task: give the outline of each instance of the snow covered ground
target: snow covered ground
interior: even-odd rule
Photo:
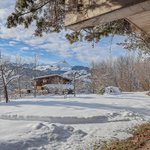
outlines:
[[[72,96],[68,96],[68,98],[64,99],[63,96],[42,96],[35,98],[29,97],[24,99],[16,100],[11,101],[9,104],[5,104],[5,102],[0,102],[0,150],[80,150],[92,150],[93,144],[105,141],[114,138],[125,138],[131,136],[128,131],[131,128],[136,125],[144,122],[150,120],[150,98],[144,93],[136,92],[138,93],[124,93],[120,95],[107,95],[103,96],[95,95],[78,95],[76,99]]]

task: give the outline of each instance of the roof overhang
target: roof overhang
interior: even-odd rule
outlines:
[[[116,20],[122,19],[124,18],[128,20],[128,21],[132,23],[145,32],[150,35],[150,0],[97,0],[96,2],[98,5],[99,6],[94,9],[89,9],[77,12],[73,11],[66,14],[65,25],[67,27],[73,30],[78,31],[84,28],[96,26],[109,22]],[[83,0],[83,3],[87,3],[88,0]]]
[[[40,76],[33,79],[34,80],[38,80],[50,78],[56,77],[60,77],[64,79],[72,81],[70,80],[73,80],[69,78],[59,74],[52,74],[50,75]]]

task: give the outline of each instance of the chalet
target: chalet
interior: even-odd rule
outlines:
[[[41,77],[34,78],[34,79],[36,86],[37,90],[44,90],[44,89],[55,92],[59,90],[60,92],[60,90],[62,91],[66,90],[70,91],[68,90],[73,90],[72,80],[71,79],[57,74],[52,74],[54,75],[39,76]]]

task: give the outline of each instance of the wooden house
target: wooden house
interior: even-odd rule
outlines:
[[[39,76],[41,77],[34,78],[34,81],[36,85],[37,90],[43,90],[46,85],[48,85],[52,87],[53,85],[56,89],[56,85],[71,85],[72,81],[72,80],[66,77],[60,76],[62,75],[54,74],[53,75]]]

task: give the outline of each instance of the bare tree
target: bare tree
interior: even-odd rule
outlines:
[[[15,73],[15,68],[11,66],[10,67],[10,63],[9,61],[2,58],[1,53],[0,55],[0,72],[1,86],[2,90],[3,88],[4,96],[7,104],[9,101],[9,97],[8,90],[9,84],[15,80],[20,76]]]
[[[33,59],[33,66],[34,74],[34,78],[38,77],[37,76],[37,70],[38,62],[39,58],[37,54],[34,54]],[[34,97],[38,96],[37,95],[37,87],[35,79],[33,82],[35,83],[33,83],[34,85]]]
[[[22,69],[24,68],[22,68],[23,62],[23,61],[21,57],[22,56],[16,56],[16,67],[17,73],[19,76],[17,80],[18,84],[18,90],[20,99],[22,97],[22,93],[21,92],[22,88],[21,84],[22,80],[21,79],[23,75]]]
[[[149,90],[150,88],[150,61],[147,59],[144,60],[140,58],[133,55],[129,55],[125,56],[122,56],[118,58],[113,60],[111,67],[108,61],[98,62],[100,63],[95,63],[93,68],[92,69],[92,77],[91,77],[94,89],[98,93],[101,87],[112,86],[117,86],[121,88],[122,90],[127,91],[147,90]]]
[[[76,97],[76,96],[77,92],[76,94],[77,90],[77,81],[79,81],[79,77],[82,75],[78,72],[76,70],[73,74],[73,87],[74,91],[73,89],[74,93],[74,97]]]

